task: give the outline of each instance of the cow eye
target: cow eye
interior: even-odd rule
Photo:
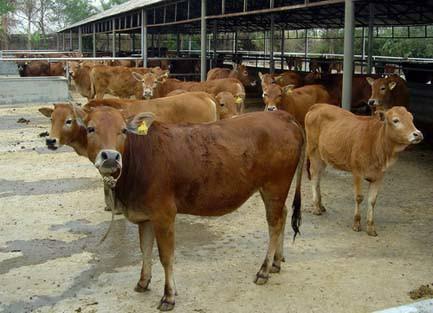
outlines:
[[[401,121],[397,118],[394,118],[393,121],[394,124],[397,124]]]
[[[128,131],[127,128],[123,128],[122,131],[123,134],[127,134]]]
[[[381,91],[385,91],[387,89],[385,87],[381,87]]]
[[[69,119],[65,121],[66,126],[67,125],[71,125],[72,123],[72,119]]]
[[[88,127],[87,129],[87,133],[90,133],[88,134],[93,133],[95,132],[95,128],[93,127]]]

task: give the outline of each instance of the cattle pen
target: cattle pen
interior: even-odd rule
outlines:
[[[367,195],[361,209],[362,225],[360,232],[352,231],[354,200],[352,174],[328,167],[321,184],[325,213],[316,216],[308,170],[302,171],[302,223],[295,241],[291,225],[292,205],[295,201],[295,178],[285,202],[289,212],[283,243],[284,260],[263,287],[254,283],[270,240],[265,208],[260,192],[256,192],[234,212],[220,217],[208,217],[180,214],[176,215],[174,273],[176,285],[176,304],[173,313],[263,313],[267,312],[332,313],[433,313],[433,58],[373,55],[374,42],[381,39],[381,29],[389,28],[394,39],[394,28],[407,28],[407,38],[433,39],[433,0],[397,0],[378,1],[364,0],[131,0],[62,29],[56,35],[56,49],[44,51],[0,51],[0,207],[3,214],[0,224],[0,312],[72,312],[85,313],[126,312],[158,312],[158,302],[167,289],[165,267],[160,262],[158,244],[150,248],[151,283],[146,292],[136,292],[143,277],[140,271],[144,252],[138,233],[145,232],[122,215],[107,213],[106,185],[89,157],[68,142],[53,149],[50,145],[56,121],[53,104],[61,102],[69,109],[58,127],[65,133],[74,132],[74,122],[84,131],[88,146],[95,127],[86,120],[96,108],[81,111],[88,101],[75,85],[72,67],[74,62],[133,62],[137,68],[167,65],[171,77],[187,81],[205,81],[208,70],[242,63],[258,84],[246,87],[246,112],[264,111],[264,87],[260,85],[259,73],[278,74],[293,70],[302,75],[326,73],[331,65],[341,78],[341,105],[350,111],[354,77],[372,76],[379,77],[390,69],[406,80],[410,93],[410,108],[417,126],[425,135],[424,141],[401,152],[394,166],[387,169],[377,201],[375,216],[377,236],[367,236]],[[65,62],[64,77],[19,77],[15,63],[32,61],[54,63]],[[326,40],[344,40],[343,53],[312,53],[308,47],[315,38],[315,30],[319,30]],[[191,175],[200,164],[182,168],[192,160],[178,159],[174,152],[170,157],[184,176]],[[202,152],[204,159],[211,149],[196,146],[197,132],[183,146]],[[252,33],[257,33],[263,51],[255,50],[246,45]],[[287,50],[287,42],[294,39],[302,42],[303,52]],[[201,183],[193,182],[186,198],[193,202]],[[229,177],[241,191],[246,183],[238,178],[245,174]],[[216,145],[225,145],[214,134],[205,139]],[[267,153],[269,163],[281,153],[276,149]],[[342,29],[345,36],[337,38],[330,34],[336,29]],[[221,159],[208,161],[208,168],[223,164]],[[370,177],[361,182],[365,194],[369,187]],[[215,200],[226,201],[215,187]],[[358,39],[362,43],[358,52],[353,43]],[[121,138],[127,130],[123,128],[115,134]],[[142,133],[151,129],[141,122]],[[258,132],[251,127],[251,139]],[[370,144],[361,136],[357,141]],[[173,173],[168,169],[165,173],[169,178]],[[244,152],[243,158],[248,162],[248,153]],[[112,122],[108,130],[118,127]],[[344,138],[336,138],[337,146]]]

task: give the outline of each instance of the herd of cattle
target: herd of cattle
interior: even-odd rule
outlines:
[[[353,77],[352,109],[356,109],[366,102],[372,107],[371,116],[358,116],[341,108],[341,75],[321,73],[302,74],[290,71],[280,74],[259,74],[266,112],[244,113],[245,88],[254,84],[256,80],[242,64],[230,70],[219,68],[210,70],[207,82],[185,82],[170,78],[168,71],[160,68],[139,68],[103,65],[84,62],[71,65],[73,80],[78,91],[90,101],[82,107],[71,104],[58,104],[40,109],[41,113],[51,119],[51,132],[46,141],[48,148],[55,149],[63,145],[71,146],[79,155],[86,157],[93,163],[103,178],[107,208],[115,212],[122,212],[130,222],[138,224],[140,243],[143,259],[141,274],[135,290],[141,292],[147,291],[151,280],[151,259],[153,243],[156,238],[161,263],[165,272],[165,286],[159,309],[165,312],[174,308],[176,292],[173,279],[175,219],[177,213],[204,216],[220,216],[236,210],[254,193],[259,191],[265,206],[270,239],[265,259],[256,276],[255,283],[261,285],[267,282],[271,273],[278,273],[284,259],[283,242],[287,211],[285,204],[292,181],[296,178],[296,189],[292,207],[291,227],[297,235],[301,220],[301,182],[305,158],[308,175],[312,182],[314,213],[320,215],[325,211],[320,195],[320,177],[326,165],[353,173],[355,201],[354,231],[361,231],[360,205],[362,201],[361,184],[363,179],[370,183],[368,197],[367,234],[376,236],[373,213],[377,195],[386,169],[396,161],[397,154],[409,145],[419,143],[423,138],[422,133],[414,127],[412,114],[408,112],[408,91],[404,80],[397,76],[383,77]],[[122,99],[103,99],[107,93]]]

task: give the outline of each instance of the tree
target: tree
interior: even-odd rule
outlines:
[[[0,1],[0,48],[6,50],[9,48],[9,30],[11,22],[10,23],[10,18],[9,13],[14,11],[15,7],[14,6],[14,1],[10,0]]]
[[[56,26],[57,30],[80,21],[88,17],[97,13],[96,8],[87,0],[73,0],[75,1],[67,0],[55,0],[52,8],[53,14],[52,18],[50,20],[51,23]]]
[[[100,2],[101,6],[104,11],[111,8],[112,7],[116,5],[118,5],[126,2],[130,0],[100,0]]]

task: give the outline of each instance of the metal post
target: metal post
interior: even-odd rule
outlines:
[[[119,31],[118,36],[118,49],[120,55],[121,49],[121,34]]]
[[[143,67],[147,67],[147,50],[148,52],[147,45],[147,15],[145,10],[143,8],[142,11],[142,16],[141,35],[141,53],[143,61]]]
[[[62,36],[62,51],[65,51],[65,34],[63,31]]]
[[[93,56],[95,59],[96,55],[96,33],[95,24],[93,24],[93,32],[92,36],[93,52]]]
[[[305,29],[304,32],[304,50],[305,48],[304,55],[304,68],[305,72],[307,72],[308,60],[309,43],[308,38],[308,29]]]
[[[285,57],[284,59],[285,47],[285,31],[283,28],[281,31],[281,70],[284,70],[284,63]]]
[[[56,41],[57,51],[61,50],[60,49],[60,40],[59,33],[57,33],[56,36]]]
[[[237,55],[238,49],[238,29],[236,29],[234,33],[233,49],[235,55]]]
[[[181,46],[180,48],[181,43],[180,39],[180,35],[179,30],[176,34],[176,56],[178,57],[180,54]]]
[[[70,33],[69,44],[71,52],[73,49],[73,35],[72,30],[71,28]]]
[[[116,32],[115,31],[116,27],[115,23],[115,19],[113,17],[112,22],[112,56],[113,58],[116,57],[116,40],[115,36]]]
[[[217,20],[214,21],[213,30],[213,60],[214,60],[212,65],[214,66],[212,67],[216,67],[217,59],[217,34],[218,36],[217,29]]]
[[[351,106],[352,85],[353,67],[353,48],[354,26],[354,5],[355,5],[353,0],[345,0],[345,17],[344,40],[344,60],[343,83],[342,106],[345,109],[350,110]]]
[[[363,27],[362,30],[362,49],[361,66],[361,74],[364,74],[364,69],[365,63],[364,65],[366,51],[366,47],[365,32],[365,27]]]
[[[207,72],[206,65],[206,0],[201,0],[201,81],[205,81]]]
[[[132,53],[135,54],[135,33],[132,33],[131,36],[131,43]]]
[[[161,45],[160,40],[160,34],[158,31],[157,38],[157,45],[158,53],[158,57],[161,57],[161,50],[160,43]]]
[[[368,36],[368,50],[367,69],[367,73],[371,75],[373,68],[373,42],[374,28],[374,24],[375,8],[374,3],[370,3],[369,6],[369,15]]]
[[[82,43],[82,30],[81,26],[79,26],[78,31],[78,49],[81,54],[83,52]]]
[[[274,15],[272,14],[270,18],[271,18],[270,33],[270,58],[269,71],[272,75],[275,71],[274,56]]]

